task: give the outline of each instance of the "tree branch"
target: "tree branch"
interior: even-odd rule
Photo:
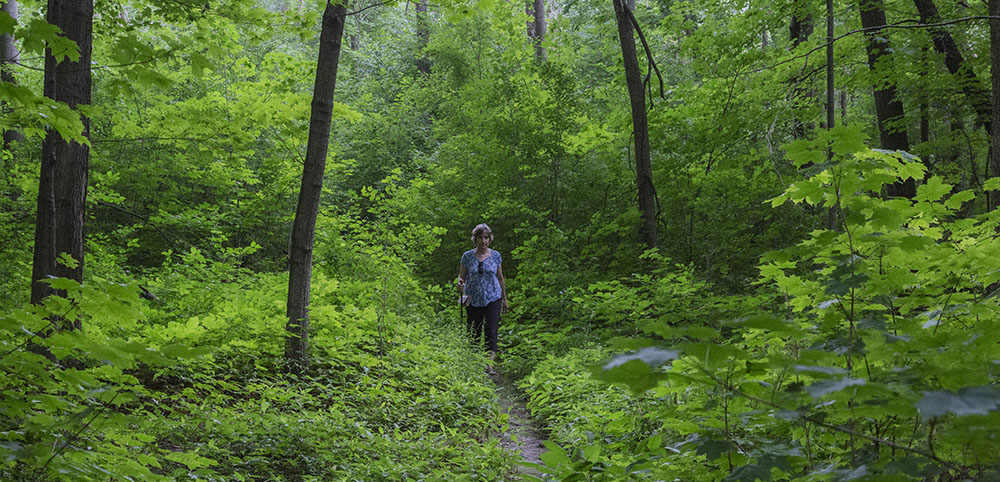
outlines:
[[[969,16],[956,19],[935,23],[923,24],[916,20],[911,20],[898,23],[858,29],[847,32],[802,54],[797,55],[774,64],[756,69],[750,70],[743,73],[758,73],[804,58],[808,58],[814,52],[824,49],[828,46],[834,44],[838,41],[852,35],[885,29],[903,29],[932,28],[946,26],[976,20],[987,20],[1000,17],[984,16]],[[742,73],[736,73],[737,76],[742,75]]]
[[[632,11],[624,1],[622,3],[623,9],[628,15],[633,26],[640,39],[647,57],[648,63],[646,76],[642,82],[649,92],[650,104],[648,111],[653,108],[652,91],[651,86],[649,82],[653,71],[655,70],[659,83],[661,100],[664,98],[664,82],[660,71],[651,52],[651,50],[647,42],[639,24]]]

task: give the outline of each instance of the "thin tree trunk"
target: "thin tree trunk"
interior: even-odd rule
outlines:
[[[835,81],[834,58],[834,13],[833,0],[826,0],[826,38],[827,42],[826,51],[826,129],[833,129],[835,122]],[[827,211],[827,216],[826,225],[829,230],[836,230],[838,223],[836,206],[831,206]],[[828,148],[828,162],[832,159],[833,153]]]
[[[638,196],[638,203],[642,221],[640,235],[647,248],[652,249],[657,247],[656,211],[655,192],[652,180],[650,145],[643,84],[639,67],[631,17],[625,0],[613,0],[619,33],[627,87],[629,94],[633,124],[634,150]]]
[[[68,278],[81,282],[84,264],[84,242],[83,233],[89,158],[89,146],[63,140],[57,132],[50,130],[43,141],[33,265],[31,301],[36,304],[53,292],[47,284],[38,282],[51,276]],[[91,101],[91,63],[93,4],[91,0],[49,0],[47,10],[47,22],[60,28],[67,38],[76,42],[79,52],[77,62],[67,58],[59,62],[46,50],[43,95],[74,108],[80,105],[89,105]],[[76,260],[69,267],[56,261],[63,252]],[[89,137],[89,118],[82,116],[84,137]],[[72,327],[80,329],[80,320],[75,320]]]
[[[416,36],[418,51],[418,58],[416,62],[418,72],[424,76],[430,75],[431,69],[431,65],[430,60],[424,51],[428,44],[430,35],[428,13],[428,7],[427,0],[419,0],[416,4]]]
[[[333,102],[337,72],[346,16],[346,5],[328,3],[323,16],[310,121],[310,126],[300,192],[292,230],[289,254],[289,283],[287,305],[287,318],[286,358],[292,372],[298,373],[308,367],[308,333],[310,292],[314,239],[331,127]]]
[[[535,56],[540,59],[546,59],[546,50],[542,45],[547,29],[545,0],[527,0],[526,5],[526,13],[529,17],[527,24],[527,33],[533,44],[535,49]]]
[[[0,81],[11,83],[17,83],[12,71],[13,65],[19,62],[19,53],[12,34],[7,34],[0,35]],[[18,131],[14,129],[8,129],[3,134],[3,150],[12,150],[12,143],[23,141],[23,135]],[[16,22],[19,17],[18,4],[16,0],[8,0],[0,6],[0,10],[6,13]],[[4,111],[9,110],[4,106]]]
[[[990,48],[992,87],[992,113],[991,118],[992,122],[988,177],[992,178],[1000,176],[1000,0],[989,0],[988,5],[990,33]],[[990,212],[1000,205],[1000,193],[994,191],[987,193],[987,207]]]
[[[881,148],[888,150],[909,151],[903,106],[892,83],[874,88],[874,96]],[[860,0],[860,12],[862,27],[874,30],[866,30],[868,62],[870,70],[877,73],[880,61],[887,59],[891,51],[890,45],[887,38],[888,32],[880,28],[886,26],[886,18],[882,0]],[[914,179],[910,178],[887,186],[887,194],[891,197],[914,197],[916,189]]]

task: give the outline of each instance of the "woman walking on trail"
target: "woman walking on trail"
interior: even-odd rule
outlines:
[[[462,302],[467,311],[467,328],[474,346],[479,344],[481,339],[485,334],[485,343],[491,361],[496,358],[498,330],[500,314],[507,311],[508,305],[505,283],[501,268],[502,260],[500,253],[489,248],[494,238],[492,231],[487,224],[479,224],[472,230],[472,240],[476,247],[462,254],[458,279],[458,290],[466,295],[462,297]]]

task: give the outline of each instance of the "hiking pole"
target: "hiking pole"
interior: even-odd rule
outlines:
[[[460,330],[465,329],[464,314],[464,297],[465,299],[464,290],[464,284],[460,278],[456,281],[460,289],[460,293],[458,307],[460,315]]]

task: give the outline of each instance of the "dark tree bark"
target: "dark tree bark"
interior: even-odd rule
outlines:
[[[834,48],[834,21],[833,0],[826,0],[826,8],[827,12],[826,21],[826,38],[827,42],[826,49],[826,129],[833,129],[835,121],[835,91]]]
[[[0,36],[0,81],[11,83],[17,83],[12,71],[12,66],[19,61],[19,53],[12,34],[4,34]],[[12,149],[12,143],[22,141],[23,137],[21,133],[13,128],[4,132],[3,137],[3,149],[8,150]],[[0,8],[0,10],[8,14],[16,21],[19,17],[18,4],[16,0],[6,0]]]
[[[419,0],[416,4],[416,37],[418,49],[418,57],[416,64],[419,73],[425,76],[430,75],[431,69],[431,63],[424,50],[428,44],[430,35],[427,0]]]
[[[944,62],[949,72],[956,77],[960,88],[975,111],[978,125],[982,126],[989,135],[992,129],[992,111],[988,92],[960,51],[949,31],[942,27],[929,28],[935,50],[944,55]],[[933,0],[914,0],[914,4],[918,11],[922,23],[927,24],[941,22],[938,10]]]
[[[630,10],[624,0],[613,0],[620,39],[627,87],[629,94],[633,124],[634,150],[638,196],[638,203],[642,221],[640,236],[650,250],[657,247],[656,209],[655,190],[652,179],[650,144],[646,111],[644,86],[639,68]]]
[[[834,55],[834,9],[833,0],[826,0],[826,38],[827,42],[826,51],[826,129],[833,129],[835,122],[835,84]],[[831,206],[827,211],[826,227],[830,230],[836,230],[838,225],[838,216],[836,206]],[[832,161],[833,155],[833,151],[828,149],[827,161]]]
[[[1000,0],[989,0],[988,5],[990,33],[990,46],[992,89],[992,113],[991,117],[992,123],[990,153],[988,163],[988,178],[1000,177]],[[987,207],[990,212],[1000,205],[1000,192],[987,192]]]
[[[789,25],[789,34],[793,49],[807,40],[814,30],[814,22],[811,14],[806,11],[806,3],[802,0],[792,0],[793,9]]]
[[[526,12],[529,17],[527,24],[527,36],[531,39],[535,49],[535,56],[540,59],[546,59],[546,51],[542,45],[547,29],[545,5],[544,0],[528,0],[526,3]]]
[[[55,130],[49,130],[43,142],[37,210],[31,297],[32,303],[37,303],[53,292],[48,285],[38,282],[51,276],[64,277],[81,282],[84,264],[84,242],[83,229],[89,161],[89,146],[73,142],[65,142]],[[71,108],[91,103],[91,64],[93,3],[89,0],[48,0],[47,21],[61,29],[66,37],[76,42],[79,52],[78,61],[72,61],[67,58],[59,62],[46,50],[43,94],[54,100],[66,103]],[[61,253],[69,254],[76,262],[73,266],[65,266],[56,260]],[[82,116],[84,136],[89,138],[89,118]],[[74,320],[73,327],[80,328],[80,320]]]
[[[792,13],[789,25],[789,36],[792,43],[792,50],[807,40],[814,30],[812,15],[804,11],[806,7],[804,0],[792,0]],[[801,79],[794,75],[790,80],[794,85],[792,95],[792,102],[794,106],[799,106],[805,103],[811,104],[817,101],[815,92],[800,85]],[[793,117],[793,137],[798,138],[804,137],[806,132],[806,125],[797,117]]]
[[[322,22],[313,99],[311,106],[310,126],[300,192],[291,235],[289,255],[289,283],[287,305],[287,334],[285,355],[292,372],[300,372],[308,367],[308,335],[311,277],[315,227],[321,194],[331,126],[333,101],[339,60],[346,17],[346,5],[327,3]]]
[[[879,82],[874,91],[874,96],[881,148],[888,150],[909,151],[909,145],[904,120],[904,110],[895,87],[891,82],[884,84]],[[866,31],[868,62],[871,71],[878,72],[880,62],[888,60],[891,51],[889,42],[887,38],[888,32],[882,28],[886,25],[886,18],[882,0],[860,0],[861,22]],[[916,193],[915,180],[910,179],[889,185],[886,193],[892,197],[914,197]]]

